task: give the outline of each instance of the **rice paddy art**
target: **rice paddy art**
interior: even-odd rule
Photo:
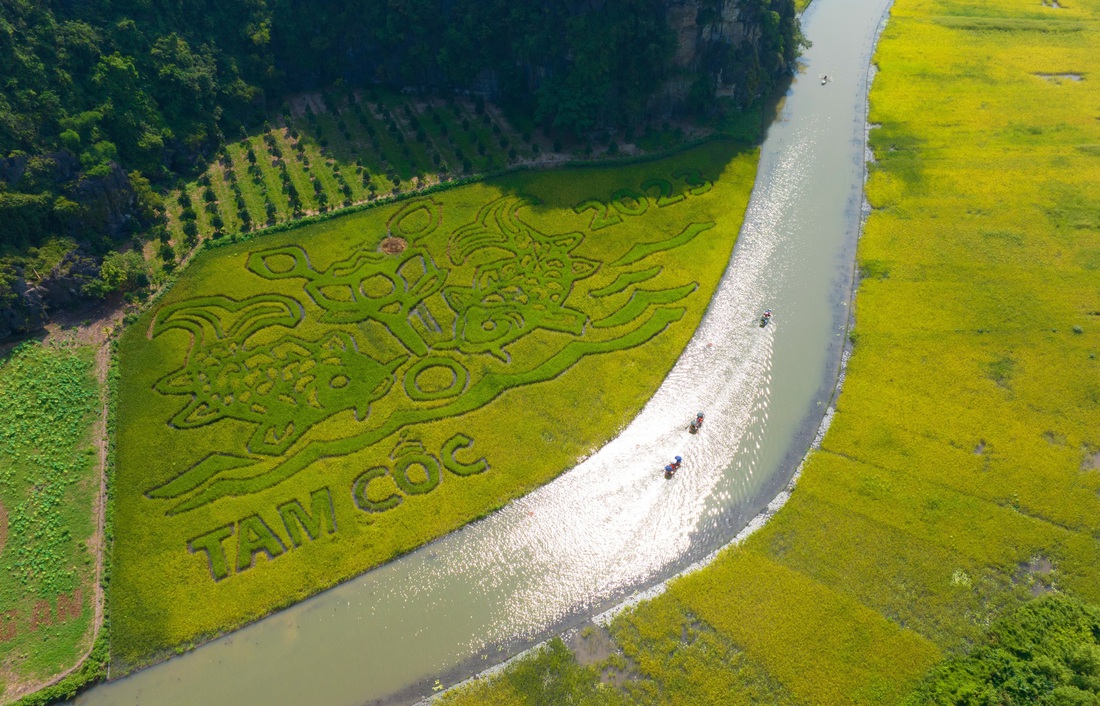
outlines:
[[[641,407],[689,339],[728,260],[752,178],[753,155],[723,143],[658,162],[619,168],[522,175],[432,194],[299,229],[202,251],[171,291],[122,338],[117,509],[133,531],[118,539],[112,595],[117,665],[136,666],[179,644],[235,627],[420,545],[551,479],[611,437]],[[607,231],[591,228],[591,215],[573,206],[609,195],[633,214]]]

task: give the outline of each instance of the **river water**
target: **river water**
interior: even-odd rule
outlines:
[[[406,556],[182,656],[96,688],[76,699],[78,704],[326,704],[409,703],[498,662],[673,575],[730,540],[785,486],[809,445],[831,397],[843,348],[861,211],[868,64],[889,0],[816,0],[803,17],[803,30],[812,43],[764,141],[755,190],[728,270],[697,333],[654,397],[621,435],[558,479],[486,518]],[[676,454],[684,457],[683,470],[667,481],[657,470]],[[684,427],[697,410],[707,413],[703,432],[691,437]],[[761,329],[757,318],[766,307],[774,310],[774,324]]]

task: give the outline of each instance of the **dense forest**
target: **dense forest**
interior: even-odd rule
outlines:
[[[715,91],[725,85],[736,104],[751,104],[793,66],[799,39],[792,0],[693,0],[698,24],[715,21],[732,5],[748,39],[714,43],[691,67],[676,65],[677,29],[669,24],[670,7],[686,0],[554,0],[530,4],[493,0],[373,0],[356,4],[341,0],[0,0],[0,338],[36,329],[51,311],[142,284],[141,258],[114,252],[160,226],[163,209],[158,191],[206,163],[224,141],[257,124],[291,91],[378,84],[428,91],[475,90],[567,139],[626,127],[645,119],[655,106],[654,95],[671,78],[690,85],[689,98],[676,107],[687,115],[703,115],[713,110]]]

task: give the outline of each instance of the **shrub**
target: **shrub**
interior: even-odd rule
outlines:
[[[91,296],[102,298],[113,292],[129,292],[148,285],[148,265],[138,250],[131,250],[125,253],[111,252],[104,256],[100,266],[100,271],[98,277],[85,285],[83,289],[85,293]]]

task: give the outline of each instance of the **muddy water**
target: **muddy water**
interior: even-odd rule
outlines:
[[[671,575],[732,538],[786,483],[807,447],[831,396],[845,333],[862,194],[866,76],[874,39],[889,0],[816,0],[803,19],[804,32],[814,42],[763,144],[758,180],[731,264],[698,332],[649,404],[620,436],[560,478],[489,517],[401,559],[185,655],[98,688],[77,699],[78,704],[321,704],[408,703],[488,666]],[[676,454],[684,457],[682,472],[666,481],[658,469]],[[696,411],[706,412],[704,431],[692,437],[685,427]],[[774,324],[761,329],[757,318],[766,307],[774,310]]]

